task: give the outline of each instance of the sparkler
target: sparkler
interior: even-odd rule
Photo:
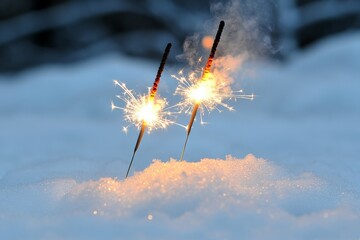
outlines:
[[[212,46],[211,51],[205,66],[200,80],[201,84],[194,88],[191,88],[188,94],[188,96],[194,100],[194,104],[190,119],[188,125],[186,129],[187,130],[187,134],[186,138],[181,155],[180,160],[180,162],[183,158],[183,157],[186,147],[188,140],[192,127],[194,121],[198,110],[200,105],[204,98],[206,98],[207,91],[211,89],[208,83],[204,83],[209,77],[211,68],[217,47],[220,41],[220,39],[225,23],[224,21],[221,21],[219,25],[217,33]]]
[[[172,114],[171,113],[163,110],[167,104],[166,99],[156,98],[157,89],[160,82],[161,77],[169,52],[171,48],[171,43],[168,43],[166,47],[152,87],[150,90],[148,95],[144,95],[137,97],[124,84],[114,81],[116,85],[120,86],[124,91],[124,97],[120,96],[116,96],[125,102],[126,106],[122,108],[115,106],[112,102],[112,109],[116,108],[124,110],[125,116],[125,120],[138,127],[140,131],[136,142],[131,160],[125,178],[127,178],[134,159],[136,153],[142,140],[145,131],[147,128],[149,132],[153,129],[160,128],[164,128],[172,122],[165,117]],[[127,132],[127,127],[124,127],[123,131]]]
[[[224,21],[221,21],[218,28],[217,33],[213,42],[210,54],[199,78],[197,72],[192,72],[187,79],[181,72],[180,77],[174,76],[179,82],[179,85],[176,90],[175,94],[180,95],[185,99],[177,105],[180,109],[186,113],[191,113],[190,119],[186,129],[186,139],[181,154],[180,161],[182,161],[193,124],[198,111],[200,111],[200,118],[204,113],[205,109],[209,112],[215,109],[220,110],[217,106],[221,106],[231,111],[234,109],[223,101],[226,99],[238,98],[253,99],[253,95],[244,95],[241,90],[236,92],[232,91],[229,85],[230,85],[231,81],[218,71],[213,73],[210,71],[213,63],[217,47],[219,43],[222,32],[225,25]],[[201,123],[203,124],[202,118]]]

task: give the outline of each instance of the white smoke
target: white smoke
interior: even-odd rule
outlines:
[[[242,58],[241,64],[247,60],[252,60],[271,55],[274,51],[272,36],[275,26],[275,9],[273,1],[257,0],[230,0],[232,1],[213,3],[210,7],[211,12],[214,17],[205,23],[203,31],[188,37],[185,41],[183,47],[184,53],[177,58],[182,59],[186,59],[191,66],[194,66],[200,56],[206,56],[201,45],[201,41],[204,36],[214,36],[218,28],[218,25],[221,20],[225,21],[225,26],[216,54],[216,58],[223,56],[231,56],[234,58]]]

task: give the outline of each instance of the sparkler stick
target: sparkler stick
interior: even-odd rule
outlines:
[[[219,25],[217,33],[213,43],[211,51],[207,62],[205,66],[201,80],[204,80],[205,75],[209,73],[211,68],[217,47],[220,41],[220,39],[223,29],[225,25],[225,22],[223,21],[221,21]]]
[[[159,67],[157,73],[156,77],[147,99],[148,102],[154,102],[157,91],[158,86],[160,82],[162,72],[163,72],[166,61],[171,48],[171,43],[168,43],[166,47]],[[143,137],[147,124],[145,120],[143,120],[137,141],[135,145],[131,161],[130,162],[125,178],[127,178],[134,159],[135,155]]]
[[[139,146],[143,136],[146,128],[146,124],[144,123],[143,123],[140,131],[139,134],[134,150],[129,166],[127,171],[125,179],[126,178],[127,178],[131,167],[132,165],[133,160],[137,150]]]
[[[200,81],[206,81],[207,78],[210,73],[211,68],[215,55],[216,50],[219,43],[222,32],[225,25],[225,21],[221,21],[218,28],[217,33],[212,46],[211,51],[206,64],[203,71]],[[181,155],[180,160],[181,161],[182,161],[188,140],[191,130],[194,121],[197,114],[198,109],[201,103],[200,101],[197,101],[194,105],[190,119],[189,123],[187,127],[187,134],[186,138]]]

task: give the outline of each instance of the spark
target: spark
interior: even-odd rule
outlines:
[[[171,120],[172,112],[167,110],[168,103],[166,99],[161,97],[153,98],[149,97],[150,92],[145,95],[137,95],[131,90],[127,88],[125,83],[114,80],[115,85],[120,87],[123,91],[123,95],[117,95],[116,97],[126,104],[122,107],[116,106],[112,101],[112,109],[119,109],[123,111],[124,115],[124,120],[129,124],[123,127],[123,131],[127,134],[129,126],[133,125],[140,130],[142,125],[145,124],[147,128],[148,133],[156,129],[164,129],[174,122]]]
[[[172,75],[172,77],[179,81],[174,95],[180,95],[182,99],[177,105],[181,112],[190,113],[195,105],[198,104],[201,117],[208,113],[212,112],[214,110],[221,112],[221,107],[231,111],[235,109],[226,102],[230,100],[243,99],[254,100],[254,94],[244,94],[242,90],[233,91],[228,80],[220,74],[216,75],[212,73],[208,73],[205,80],[204,78],[199,81],[200,76],[198,72],[192,72],[186,77],[182,71],[177,75]]]

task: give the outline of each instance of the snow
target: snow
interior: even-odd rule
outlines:
[[[138,132],[131,128],[126,136],[122,131],[122,113],[118,111],[111,112],[110,103],[120,91],[111,82],[116,79],[139,92],[145,92],[155,76],[158,63],[110,55],[67,66],[43,66],[14,76],[0,75],[0,239],[7,239],[120,239],[307,239],[358,239],[360,235],[360,191],[359,182],[360,130],[358,126],[360,119],[360,58],[360,32],[333,37],[298,55],[288,64],[259,64],[255,66],[243,66],[236,82],[247,92],[254,92],[257,96],[254,101],[240,100],[232,104],[237,112],[214,112],[204,117],[208,125],[194,124],[185,155],[186,162],[177,162],[185,136],[185,130],[177,125],[145,135],[134,162],[130,178],[123,180],[131,156]],[[174,104],[177,99],[172,96],[177,82],[169,76],[179,71],[179,66],[168,65],[163,75],[158,92]],[[179,123],[186,124],[189,116],[180,116]]]

